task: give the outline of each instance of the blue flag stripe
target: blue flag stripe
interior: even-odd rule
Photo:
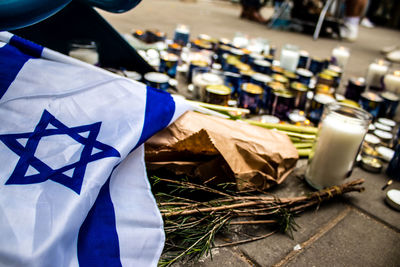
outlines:
[[[137,144],[134,149],[135,149],[156,133],[167,126],[173,117],[175,110],[175,102],[170,94],[160,90],[149,87],[147,87],[146,105],[145,112],[145,119],[141,136]]]
[[[0,48],[0,58],[3,60],[0,60],[0,100],[8,89],[24,65],[32,56],[29,56],[23,53],[18,49],[8,44]]]
[[[111,199],[110,190],[110,178],[108,178],[107,182],[103,185],[93,206],[80,229],[78,239],[78,260],[81,267],[90,266],[98,266],[111,267],[122,266],[120,259],[119,241],[116,229],[116,224],[114,207]]]
[[[22,52],[28,55],[36,58],[40,58],[42,54],[42,52],[44,48],[43,47],[28,40],[26,40],[18,36],[15,35],[10,39],[9,44],[17,48]]]

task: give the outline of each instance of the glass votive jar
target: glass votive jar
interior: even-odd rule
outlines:
[[[389,91],[386,91],[380,94],[380,95],[383,100],[383,102],[380,108],[379,115],[379,117],[383,117],[391,119],[394,118],[400,99],[397,95]]]
[[[230,100],[231,90],[228,86],[222,85],[208,85],[205,90],[206,90],[205,95],[205,102],[208,103],[217,105],[228,106],[228,101]]]
[[[336,65],[344,69],[349,59],[350,55],[350,49],[346,47],[342,46],[337,46],[339,47],[336,47],[332,50],[331,59],[332,64]]]
[[[287,45],[284,45],[281,51],[280,62],[280,66],[285,69],[289,71],[294,72],[296,71],[299,60],[300,55],[298,46],[293,45],[289,44],[285,44]]]
[[[400,144],[398,144],[395,148],[395,153],[391,160],[390,160],[386,173],[388,176],[397,180],[400,180]]]
[[[391,73],[385,75],[383,80],[384,88],[389,91],[398,94],[400,94],[400,70],[398,70]]]
[[[206,87],[210,85],[223,85],[224,83],[224,78],[222,74],[220,73],[209,72],[205,72],[203,68],[197,68],[193,70],[193,73],[194,95],[195,98],[201,101],[205,101],[206,91]]]
[[[372,114],[373,117],[376,118],[378,116],[380,109],[382,102],[383,104],[383,99],[377,94],[373,92],[369,91],[362,93],[360,98],[359,102],[362,108]]]
[[[189,41],[189,39],[190,31],[188,26],[182,24],[178,24],[176,28],[174,34],[174,42],[179,44],[183,46],[186,46]]]
[[[75,40],[70,43],[69,48],[69,56],[80,60],[90,64],[94,65],[99,63],[99,55],[97,49],[97,45],[94,41],[84,40]]]
[[[309,70],[315,75],[322,71],[324,66],[324,61],[322,59],[316,58],[312,58],[309,66]]]
[[[308,52],[304,50],[301,50],[299,53],[299,60],[297,68],[307,68],[308,66],[309,59],[310,57]]]
[[[305,176],[308,183],[316,189],[320,189],[331,186],[341,184],[343,180],[351,175],[352,169],[356,158],[369,125],[373,117],[367,112],[359,108],[352,107],[338,103],[331,103],[326,106],[319,126],[319,132],[310,154],[307,168]]]
[[[277,117],[281,120],[287,120],[288,116],[288,115],[293,109],[294,104],[295,100],[293,93],[287,90],[283,90],[285,91],[273,91],[272,93],[270,110],[270,114]]]
[[[259,86],[255,84],[249,83],[245,83],[241,85],[241,89],[239,99],[239,107],[249,109],[251,114],[255,115],[259,113],[261,106],[263,89]]]
[[[384,75],[388,72],[389,68],[389,62],[381,59],[380,60],[376,60],[372,63],[369,65],[366,77],[366,82],[370,89],[373,90],[378,91],[382,91],[383,89],[383,79]]]
[[[364,92],[366,87],[365,80],[365,79],[361,77],[355,78],[357,77],[353,77],[349,79],[346,89],[345,93],[345,97],[348,99],[358,102],[362,93]]]
[[[146,85],[151,87],[165,91],[169,88],[169,83],[170,77],[167,75],[162,73],[156,72],[149,72],[144,75],[144,78]]]
[[[178,56],[172,53],[164,53],[160,55],[160,61],[159,72],[164,73],[173,78],[176,76],[178,61],[179,60]]]

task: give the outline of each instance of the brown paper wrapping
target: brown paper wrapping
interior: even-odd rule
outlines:
[[[184,174],[197,177],[205,181],[211,180],[216,183],[236,181],[238,190],[252,189],[256,187],[260,189],[266,189],[276,184],[281,184],[294,168],[298,158],[298,153],[288,137],[281,133],[255,126],[239,121],[228,120],[192,112],[187,112],[171,125],[155,135],[146,142],[146,164],[149,170],[155,170],[163,168],[178,175]]]

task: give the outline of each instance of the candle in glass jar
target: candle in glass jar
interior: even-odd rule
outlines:
[[[350,56],[350,52],[348,48],[341,46],[337,47],[332,50],[332,62],[342,68],[344,68],[346,65]]]
[[[400,94],[400,71],[396,71],[392,74],[389,74],[385,75],[384,79],[384,83],[385,89],[394,93]]]
[[[297,69],[297,67],[299,60],[300,55],[297,47],[292,45],[285,45],[282,49],[280,59],[280,67],[293,72]]]
[[[335,103],[327,106],[324,112],[324,117],[320,124],[318,137],[316,142],[313,147],[313,151],[310,156],[308,167],[306,173],[306,178],[309,184],[318,190],[329,186],[338,185],[342,183],[352,170],[353,164],[364,136],[366,134],[371,117],[369,114],[361,109],[349,107],[342,104]]]
[[[388,66],[382,59],[378,61],[370,64],[368,70],[366,80],[368,86],[377,88],[381,88],[381,80],[388,70]]]

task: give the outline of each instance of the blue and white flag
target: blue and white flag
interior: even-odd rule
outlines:
[[[165,239],[162,219],[150,190],[145,170],[143,142],[153,134],[165,127],[189,108],[184,102],[175,101],[168,93],[149,88],[140,83],[121,77],[32,43],[6,32],[0,32],[0,241],[0,266],[155,266],[162,251]]]

